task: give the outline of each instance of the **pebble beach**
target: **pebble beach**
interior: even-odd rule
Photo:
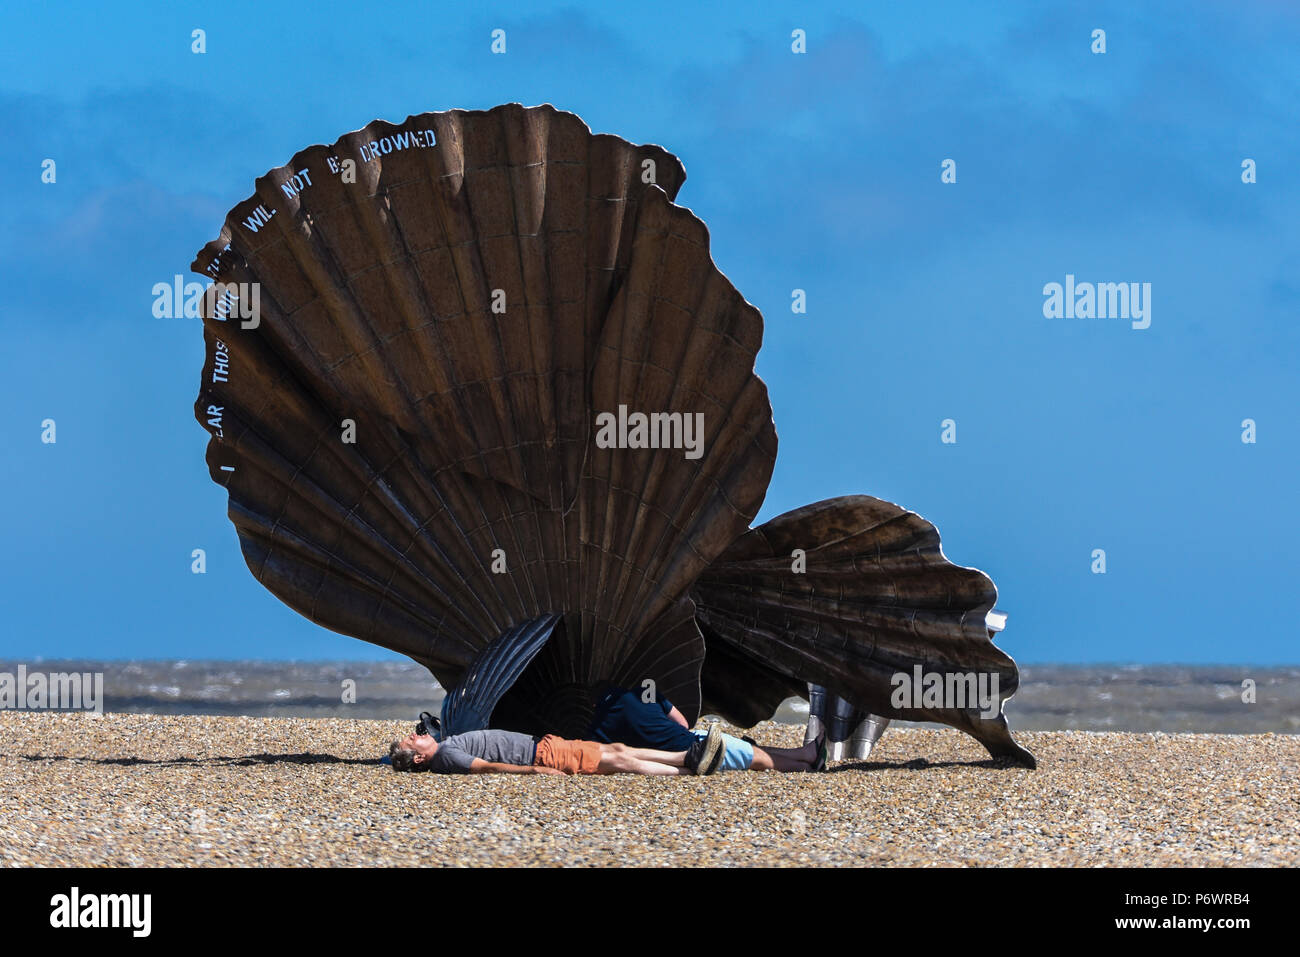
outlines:
[[[0,712],[0,865],[19,866],[709,866],[1295,866],[1300,863],[1300,735],[1024,732],[1016,737],[1039,758],[1036,772],[995,764],[975,741],[951,729],[890,728],[868,762],[838,762],[825,774],[736,773],[679,778],[396,774],[376,761],[391,740],[410,730],[410,721],[33,712]],[[762,745],[795,746],[802,742],[801,728],[765,722],[751,732]]]

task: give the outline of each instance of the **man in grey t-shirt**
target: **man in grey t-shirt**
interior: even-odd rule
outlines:
[[[532,736],[500,730],[479,730],[452,736],[439,743],[433,755],[428,760],[429,770],[441,773],[473,773],[473,763],[476,758],[491,764],[501,764],[515,766],[534,766],[537,742]]]
[[[480,730],[450,736],[439,743],[432,735],[414,732],[390,745],[390,757],[394,771],[431,771],[439,773],[493,773],[594,774],[629,773],[660,775],[710,773],[717,767],[722,745],[721,733],[715,730],[692,751],[670,752],[589,741],[571,741],[551,734],[537,739],[527,734],[497,730]]]

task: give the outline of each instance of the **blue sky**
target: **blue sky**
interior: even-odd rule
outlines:
[[[435,3],[137,3],[106,13],[89,4],[6,5],[0,16],[0,120],[9,134],[1,158],[0,432],[2,656],[381,658],[389,653],[318,628],[281,604],[249,574],[203,458],[207,435],[191,415],[203,357],[199,323],[153,318],[151,287],[182,272],[258,176],[313,142],[329,142],[379,116],[396,122],[421,111],[549,102],[579,115],[595,130],[662,145],[683,159],[689,176],[678,198],[709,224],[715,261],[767,320],[758,370],[768,384],[781,442],[762,520],[820,498],[863,491],[906,505],[938,524],[950,559],[989,571],[1012,618],[999,643],[1019,661],[1296,663],[1297,411],[1300,407],[1300,204],[1293,167],[1300,155],[1300,7],[1260,3],[753,4],[476,4],[470,12]],[[1152,283],[1152,326],[1137,331],[1121,320],[1044,319],[1042,287],[1069,274],[1084,280]],[[791,289],[808,290],[808,314],[791,314]],[[207,575],[190,574],[190,551],[207,549]],[[58,444],[40,443],[42,419],[57,420]],[[489,52],[491,30],[507,30],[507,54]],[[207,30],[207,54],[190,53],[192,29]],[[957,444],[939,442],[943,419],[957,420]],[[1091,573],[1092,549],[1106,549],[1107,574]],[[792,29],[806,30],[808,53],[791,53]],[[1256,160],[1258,183],[1241,183],[1242,159]],[[939,182],[943,159],[957,161],[957,183]],[[1093,29],[1106,29],[1107,53],[1090,52]],[[41,183],[43,159],[57,160],[57,183]],[[1258,442],[1241,442],[1242,419],[1257,421]]]

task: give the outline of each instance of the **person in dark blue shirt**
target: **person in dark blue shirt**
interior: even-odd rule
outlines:
[[[709,732],[690,730],[682,713],[665,697],[646,702],[633,691],[616,687],[610,689],[598,700],[588,738],[605,743],[620,743],[633,747],[669,751],[687,750]],[[799,771],[824,770],[826,758],[824,734],[800,748],[761,748],[751,739],[723,735],[724,747],[722,761],[717,770],[760,770]]]

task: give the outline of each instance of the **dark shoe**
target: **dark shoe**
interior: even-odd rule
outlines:
[[[684,763],[685,768],[693,774],[699,774],[698,769],[701,757],[703,755],[706,739],[702,738],[697,738],[694,744],[692,744],[685,754]]]
[[[725,736],[715,724],[714,728],[717,732],[719,743],[716,753],[704,772],[706,774],[712,774],[720,770],[725,758],[726,747]]]
[[[716,723],[712,724],[706,737],[697,740],[687,752],[684,765],[696,775],[705,775],[714,773],[721,762],[723,751],[723,737],[720,729]]]
[[[742,736],[742,740],[747,743],[753,747],[758,747],[756,740],[749,735]]]

